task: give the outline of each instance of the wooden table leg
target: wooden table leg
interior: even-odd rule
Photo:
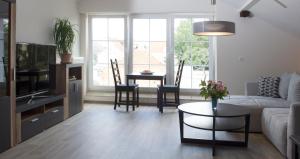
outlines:
[[[183,141],[184,135],[184,131],[183,118],[184,118],[183,111],[179,110],[179,118],[180,132],[180,137],[182,143]]]
[[[248,147],[248,142],[249,134],[250,120],[250,114],[249,114],[245,116],[245,146]]]
[[[213,123],[212,136],[212,141],[213,139],[212,144],[212,156],[215,156],[215,139],[216,141],[215,136],[215,128],[216,124],[215,126],[216,122],[216,117],[213,117]]]

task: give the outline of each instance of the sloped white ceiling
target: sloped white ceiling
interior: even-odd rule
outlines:
[[[234,8],[239,9],[250,0],[222,0],[225,2],[232,5]]]
[[[289,32],[294,35],[295,35],[300,38],[300,17],[299,19],[300,11],[300,4],[299,0],[279,0],[282,2],[288,7],[284,8],[277,3],[273,0],[261,0],[253,6],[250,10],[253,14],[256,17],[262,19],[276,27],[277,27],[284,31]],[[252,0],[225,0],[223,1],[231,5],[235,8],[237,9],[237,15],[239,10],[240,9],[246,4]]]
[[[287,4],[287,8],[284,8],[272,0],[262,0],[254,6],[251,10],[255,16],[259,17],[272,24],[273,25],[278,27],[286,31],[288,31],[297,36],[300,37],[300,16],[299,18],[300,12],[300,1],[298,0],[281,0],[286,6]]]

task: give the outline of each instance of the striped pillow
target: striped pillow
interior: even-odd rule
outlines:
[[[263,96],[276,98],[280,98],[279,93],[279,89],[280,77],[268,77],[260,76],[258,82],[258,96]]]

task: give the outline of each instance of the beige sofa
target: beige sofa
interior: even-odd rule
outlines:
[[[291,103],[284,99],[280,98],[274,98],[268,97],[256,96],[257,92],[257,83],[251,83],[245,84],[245,96],[233,96],[227,99],[220,101],[219,106],[226,105],[235,105],[237,109],[246,110],[250,113],[250,132],[262,132],[266,137],[282,154],[284,156],[290,159],[291,157],[291,142],[289,136],[293,134],[300,135],[300,125],[295,125],[300,123],[300,103]]]

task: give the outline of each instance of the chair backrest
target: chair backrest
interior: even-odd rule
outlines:
[[[114,61],[111,59],[110,58],[111,64],[113,75],[115,86],[121,84],[122,84],[121,79],[120,73],[117,60],[116,58]]]
[[[184,60],[180,60],[177,72],[176,76],[175,85],[175,86],[180,87],[181,80],[184,63]]]

